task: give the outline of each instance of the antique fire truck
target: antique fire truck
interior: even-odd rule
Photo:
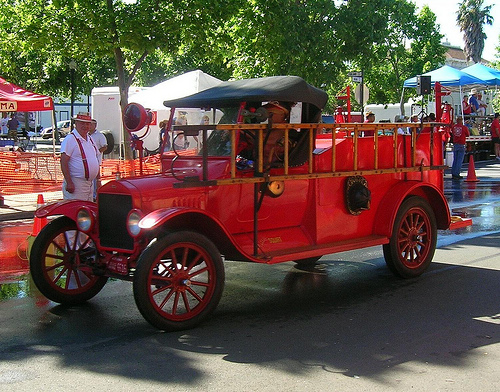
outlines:
[[[443,190],[443,143],[439,130],[424,124],[326,124],[319,122],[328,95],[297,77],[282,76],[226,82],[188,97],[164,102],[171,110],[169,125],[173,123],[174,108],[203,108],[213,115],[209,124],[174,126],[166,137],[197,137],[197,150],[170,151],[161,148],[162,173],[109,181],[99,189],[97,202],[65,201],[47,205],[36,211],[37,218],[56,216],[43,229],[34,241],[30,262],[32,276],[39,290],[50,300],[65,304],[77,304],[91,299],[102,289],[109,277],[132,281],[135,301],[145,319],[159,329],[171,331],[194,327],[213,312],[221,297],[225,279],[224,260],[273,264],[292,261],[302,266],[312,266],[323,255],[381,244],[387,266],[396,275],[407,279],[421,275],[429,265],[435,252],[438,230],[471,223],[458,220],[453,224]],[[148,121],[147,111],[136,104],[130,104],[124,115],[124,125],[132,132],[141,129]],[[286,115],[278,121],[272,111],[273,106],[283,109]]]

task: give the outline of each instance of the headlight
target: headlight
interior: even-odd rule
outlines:
[[[129,214],[127,218],[127,229],[129,233],[132,237],[136,237],[140,234],[141,230],[139,226],[139,223],[143,216],[142,212],[138,210],[132,210]]]
[[[93,215],[89,209],[85,208],[81,208],[78,212],[77,214],[77,218],[76,223],[79,230],[83,232],[88,233],[92,228],[94,224],[94,219]]]

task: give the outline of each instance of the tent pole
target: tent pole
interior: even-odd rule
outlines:
[[[52,120],[52,138],[53,154],[54,158],[56,154],[55,151],[55,131],[56,133],[55,127],[56,123],[55,120],[56,116],[55,107],[54,108],[52,111],[51,122]]]
[[[460,112],[461,116],[465,123],[465,119],[462,117],[464,116],[463,111],[463,107],[462,103],[463,99],[462,89],[462,85],[459,85],[460,99]]]
[[[404,97],[405,87],[403,87],[400,102],[400,114],[401,116],[405,116],[404,101]]]

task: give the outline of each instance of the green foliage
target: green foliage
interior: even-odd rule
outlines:
[[[152,85],[186,71],[199,69],[222,79],[256,77],[275,75],[299,75],[312,84],[327,90],[333,98],[349,81],[346,75],[349,70],[363,69],[370,90],[371,102],[386,103],[398,101],[404,79],[437,67],[443,60],[444,49],[439,44],[441,37],[436,26],[434,14],[426,7],[416,16],[414,4],[407,0],[352,0],[345,2],[322,0],[139,0],[134,3],[117,0],[0,0],[0,21],[4,27],[0,32],[0,59],[3,77],[26,88],[56,96],[69,97],[69,64],[73,59],[77,65],[76,75],[77,93],[89,94],[94,86],[119,85],[124,94],[131,84]],[[330,99],[329,108],[336,106],[335,99]],[[126,94],[121,99],[126,103]]]
[[[356,68],[364,70],[365,82],[370,90],[370,103],[392,103],[399,102],[403,83],[406,79],[433,69],[444,63],[444,54],[446,50],[440,43],[442,36],[437,28],[435,16],[426,5],[417,16],[415,5],[405,0],[379,1],[379,10],[385,17],[384,33],[378,33],[377,41],[372,43],[369,47],[371,54],[367,55],[364,51],[351,62],[352,69]]]

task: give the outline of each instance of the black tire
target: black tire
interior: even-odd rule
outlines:
[[[317,261],[323,256],[317,256],[315,257],[311,257],[297,260],[293,261],[300,267],[314,267],[317,263]]]
[[[104,131],[101,133],[105,136],[107,144],[106,150],[103,151],[103,154],[110,154],[114,149],[115,141],[114,143],[114,138],[113,134],[109,131]]]
[[[152,242],[143,252],[139,258],[133,284],[134,296],[138,309],[146,320],[156,328],[167,331],[182,330],[192,328],[199,324],[213,312],[219,302],[223,291],[225,275],[223,262],[219,252],[213,243],[204,236],[195,232],[186,231],[169,234]]]
[[[92,273],[90,264],[97,260],[98,254],[93,240],[83,233],[77,230],[75,222],[67,217],[59,217],[47,224],[41,231],[34,241],[30,254],[30,269],[33,280],[40,292],[50,300],[63,304],[77,304],[85,302],[99,293],[106,283],[108,278],[103,276],[97,276]],[[77,237],[81,241],[74,241]]]
[[[394,274],[403,278],[411,278],[419,276],[427,269],[431,262],[436,248],[437,238],[437,229],[435,216],[433,211],[427,201],[419,197],[413,196],[403,201],[397,213],[389,243],[383,246],[383,251],[385,260],[388,267]]]

